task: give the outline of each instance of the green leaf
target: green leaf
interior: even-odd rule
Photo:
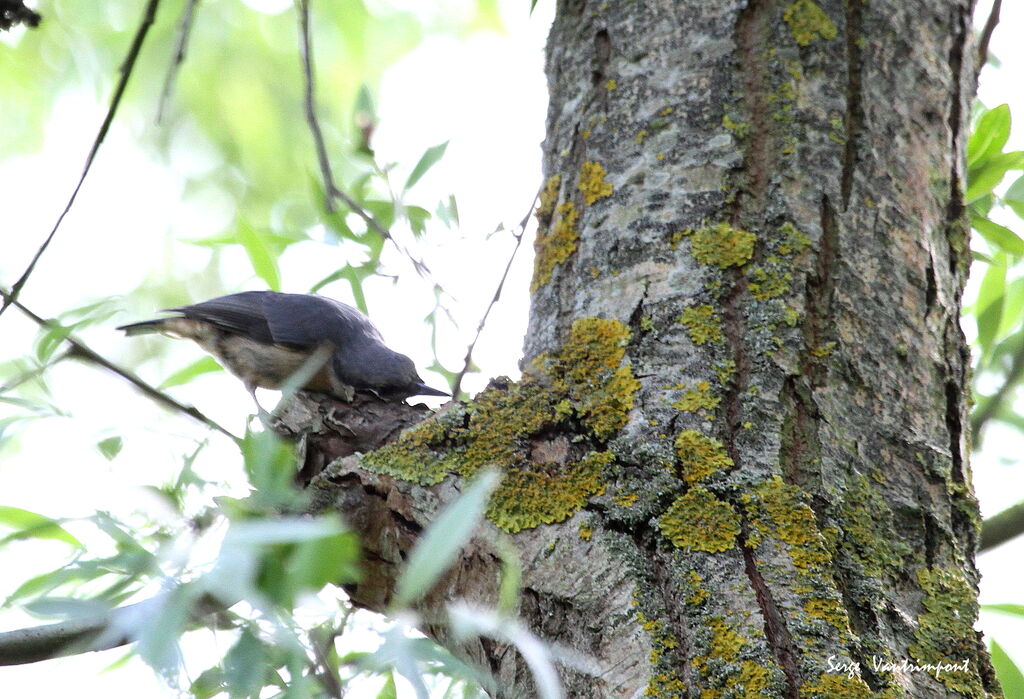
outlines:
[[[188,383],[197,376],[222,370],[222,368],[213,357],[205,356],[172,374],[159,385],[160,390]]]
[[[980,605],[981,610],[999,613],[1017,617],[1024,619],[1024,605],[1020,604],[1012,604],[1007,603],[1003,604],[990,604]]]
[[[1015,152],[997,154],[983,161],[977,169],[968,170],[968,185],[965,197],[968,204],[975,202],[991,192],[1003,179],[1009,170],[1021,169],[1024,165],[1024,152],[1015,151]]]
[[[1024,218],[1024,175],[1013,182],[1006,192],[1004,197],[1004,201],[1014,212],[1019,217]]]
[[[405,570],[397,581],[393,608],[398,609],[409,606],[428,592],[454,560],[463,546],[467,542],[482,519],[490,494],[498,484],[500,477],[496,471],[489,470],[481,473],[456,501],[447,507],[426,530],[411,553]]]
[[[424,208],[410,205],[406,207],[405,212],[411,228],[414,234],[418,236],[426,232],[426,223],[431,217],[430,212]]]
[[[225,688],[224,683],[224,672],[221,667],[215,666],[203,671],[192,683],[189,690],[194,699],[209,699],[223,692]]]
[[[990,110],[983,112],[976,121],[967,145],[967,163],[970,168],[990,157],[1001,152],[1007,141],[1010,133],[1011,119],[1010,108],[1006,103]]]
[[[445,142],[427,149],[414,167],[405,184],[404,190],[406,191],[413,187],[426,173],[435,164],[443,157],[449,142]]]
[[[96,445],[101,454],[108,460],[113,460],[120,452],[123,446],[123,439],[119,436],[114,436],[102,440]]]
[[[318,591],[327,584],[337,585],[358,581],[360,574],[358,564],[360,548],[357,536],[349,531],[335,534],[300,543],[290,557],[288,563],[288,574],[294,589]]]
[[[269,288],[276,291],[280,291],[280,276],[275,255],[265,236],[245,223],[241,223],[236,233],[237,241],[244,247],[256,274],[265,281]]]
[[[978,295],[976,319],[978,331],[978,341],[984,353],[989,348],[995,339],[1001,323],[1005,297],[1006,266],[1004,256],[1001,252],[996,259],[1002,263],[989,266],[982,280]]]
[[[394,674],[393,672],[388,674],[386,681],[379,691],[377,695],[376,699],[397,699],[398,695]]]
[[[235,645],[229,650],[224,659],[224,680],[232,697],[244,697],[257,696],[258,691],[264,686],[264,675],[267,653],[264,644],[247,629],[244,629]]]
[[[1004,696],[1008,699],[1024,697],[1024,676],[1020,669],[993,638],[990,643],[991,660]]]
[[[0,523],[16,531],[0,540],[0,545],[13,540],[29,538],[59,540],[76,547],[82,548],[83,544],[63,528],[58,521],[37,513],[16,507],[0,506]]]
[[[1005,252],[1015,256],[1024,256],[1024,240],[1008,228],[983,217],[975,216],[971,218],[971,226],[980,233],[986,240]]]

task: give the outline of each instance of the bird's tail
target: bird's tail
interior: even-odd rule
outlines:
[[[144,334],[161,332],[163,329],[163,325],[167,319],[154,319],[120,326],[116,329],[125,331],[127,336],[131,336]]]

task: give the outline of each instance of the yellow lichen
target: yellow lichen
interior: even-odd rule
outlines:
[[[828,356],[833,352],[836,346],[836,342],[829,342],[810,349],[810,354],[820,358]]]
[[[578,187],[582,194],[587,205],[591,205],[600,199],[611,195],[613,191],[612,185],[605,180],[606,171],[600,163],[593,161],[585,161],[582,166],[579,177]]]
[[[647,135],[647,130],[643,129],[638,132],[635,137],[635,143],[642,144],[644,140]]]
[[[684,309],[678,321],[687,328],[691,341],[696,345],[703,345],[708,342],[721,343],[723,339],[720,321],[713,306],[705,305],[692,306]]]
[[[590,541],[593,534],[593,530],[592,526],[586,523],[581,523],[579,526],[578,531],[580,538],[586,541]]]
[[[659,113],[660,116],[668,116],[674,112],[674,107],[668,106],[660,110]]]
[[[832,597],[813,597],[804,603],[804,610],[809,617],[821,620],[832,625],[839,631],[843,633],[849,633],[849,619],[845,609],[838,600]]]
[[[712,366],[719,381],[723,386],[729,384],[730,381],[736,370],[736,365],[734,360],[726,360]]]
[[[908,649],[912,658],[919,664],[942,664],[953,667],[938,673],[938,679],[950,690],[965,696],[987,696],[982,687],[978,673],[970,668],[977,668],[978,642],[973,627],[977,614],[975,591],[959,569],[918,569],[916,579],[924,595],[922,602],[925,611],[918,615],[913,644]]]
[[[750,125],[745,122],[736,122],[727,114],[723,116],[722,123],[723,127],[731,131],[741,138],[745,137],[749,133]]]
[[[503,468],[504,476],[490,503],[486,514],[500,527],[510,532],[566,519],[605,489],[605,473],[615,458],[609,450],[573,448],[555,464],[536,461],[535,439],[546,430],[576,432],[591,445],[604,440],[626,423],[638,385],[627,365],[621,366],[630,332],[618,321],[590,318],[575,321],[568,340],[556,353],[543,357],[535,368],[536,375],[527,375],[520,383],[498,380],[466,406],[456,406],[414,427],[392,443],[362,457],[366,469],[425,484],[437,483],[452,472],[470,478],[486,465]]]
[[[810,245],[810,240],[791,223],[787,222],[778,227],[780,242],[777,247],[778,254],[787,255],[800,253]]]
[[[778,297],[786,293],[789,289],[792,278],[791,274],[776,267],[767,268],[759,265],[751,266],[749,273],[748,288],[755,299],[764,300]]]
[[[800,46],[806,46],[820,38],[828,40],[835,39],[838,34],[836,26],[820,6],[811,0],[795,0],[786,10],[783,15],[783,19],[790,27],[791,34]]]
[[[576,243],[579,237],[576,226],[580,214],[572,203],[567,201],[557,206],[555,213],[555,220],[551,229],[538,228],[535,246],[536,252],[533,278],[530,291],[536,291],[542,286],[550,282],[555,266],[569,259],[576,249]]]
[[[723,444],[719,441],[701,434],[693,429],[682,431],[677,437],[674,443],[676,453],[679,460],[681,477],[688,483],[696,483],[719,471],[730,468],[735,464],[728,455]]]
[[[725,269],[732,266],[741,266],[750,260],[753,254],[756,238],[754,234],[735,228],[723,222],[697,230],[691,238],[692,252],[695,259],[702,264]]]
[[[814,512],[803,500],[805,494],[799,487],[787,484],[776,475],[770,480],[757,486],[752,493],[743,497],[750,520],[751,535],[748,542],[753,546],[763,537],[771,536],[783,542],[795,567],[801,575],[812,575],[825,569],[831,562],[831,557],[825,547],[823,538],[819,530]]]
[[[609,79],[605,84],[605,89],[609,91],[616,89],[617,84],[615,79]]]
[[[731,505],[716,498],[714,494],[704,488],[694,488],[676,500],[659,519],[660,530],[675,546],[712,553],[725,551],[733,547],[740,530],[740,518]]]
[[[639,496],[635,493],[617,494],[613,499],[614,503],[622,507],[631,507],[637,500]]]
[[[549,178],[546,182],[539,196],[539,201],[535,214],[540,224],[545,226],[549,224],[551,217],[554,212],[558,197],[561,180],[561,176],[556,174]]]
[[[721,399],[710,391],[710,383],[707,381],[699,381],[695,387],[687,390],[680,399],[673,403],[672,407],[678,410],[690,412],[694,412],[701,409],[710,410],[714,410],[719,404]]]

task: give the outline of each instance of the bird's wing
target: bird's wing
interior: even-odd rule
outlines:
[[[197,304],[169,309],[171,311],[181,313],[185,318],[207,322],[224,330],[250,338],[259,342],[274,344],[275,342],[264,308],[263,298],[266,292],[242,292],[205,301]]]

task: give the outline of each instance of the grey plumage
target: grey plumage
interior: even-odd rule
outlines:
[[[372,390],[385,399],[400,400],[413,395],[449,395],[424,384],[409,358],[386,347],[380,334],[368,318],[356,309],[320,295],[290,294],[268,291],[252,291],[223,296],[199,303],[170,309],[176,316],[120,326],[130,336],[152,332],[163,332],[193,340],[220,360],[226,368],[241,379],[255,399],[255,387],[278,388],[321,346],[330,348],[330,358],[303,387],[309,390],[321,391],[349,401],[354,390]]]

